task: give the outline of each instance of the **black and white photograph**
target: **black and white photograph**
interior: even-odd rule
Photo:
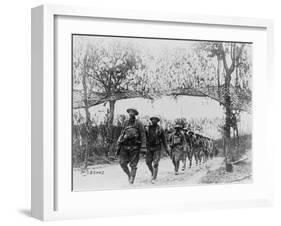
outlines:
[[[252,183],[252,161],[254,154],[252,150],[252,43],[237,41],[181,39],[142,37],[108,36],[89,34],[72,34],[72,142],[72,175],[72,191],[81,191],[161,187],[174,186],[184,186],[243,183]]]

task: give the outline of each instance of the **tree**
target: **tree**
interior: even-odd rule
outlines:
[[[93,46],[89,46],[88,63],[87,72],[87,76],[89,79],[90,86],[90,90],[98,89],[100,92],[113,96],[118,93],[125,91],[129,91],[129,89],[140,89],[143,81],[141,77],[136,73],[142,66],[140,57],[137,55],[136,51],[129,46],[125,46],[116,41],[110,43],[106,46],[98,45]],[[111,99],[108,101],[109,107],[107,124],[108,126],[108,143],[112,143],[111,129],[113,124],[116,99]]]
[[[88,163],[89,147],[90,132],[89,132],[91,124],[90,113],[89,111],[88,98],[87,75],[88,59],[88,53],[87,49],[84,55],[83,54],[83,49],[78,49],[80,50],[76,52],[76,55],[73,55],[73,79],[74,85],[78,85],[81,83],[82,88],[83,92],[83,100],[85,108],[84,107],[86,117],[85,120],[85,124],[84,128],[85,134],[85,142],[84,161],[84,168],[87,169]]]
[[[73,57],[73,66],[74,87],[79,90],[82,90],[84,106],[86,117],[86,124],[89,125],[91,124],[89,109],[90,105],[88,99],[95,92],[100,92],[107,101],[109,108],[107,114],[107,142],[109,145],[113,142],[112,135],[112,129],[116,99],[114,96],[126,91],[133,90],[133,91],[138,90],[144,92],[146,83],[143,74],[139,72],[143,67],[141,59],[137,53],[137,49],[133,49],[130,45],[126,44],[126,45],[116,40],[105,42],[98,40],[91,39],[91,41],[83,37],[76,39]]]
[[[220,44],[222,43],[216,42],[205,42],[201,43],[201,48],[202,48],[208,53],[208,57],[212,58],[216,58],[217,62],[216,74],[217,78],[217,84],[216,84],[219,88],[221,85],[221,67],[222,57],[222,52],[220,49]],[[218,97],[221,98],[221,89],[218,89]]]
[[[228,43],[220,43],[219,48],[222,58],[224,68],[225,72],[224,84],[225,92],[224,94],[226,115],[225,122],[225,129],[226,147],[229,148],[228,142],[230,141],[230,133],[232,113],[231,98],[230,93],[230,89],[232,74],[237,67],[238,66],[239,58],[241,57],[242,51],[245,45],[246,44]],[[230,64],[228,62],[229,60]],[[228,57],[229,59],[226,58]]]
[[[225,72],[224,83],[224,94],[225,112],[226,110],[225,117],[225,123],[224,130],[225,144],[226,152],[231,160],[232,162],[234,159],[233,150],[230,150],[231,128],[233,115],[232,108],[232,104],[231,99],[230,90],[232,75],[232,74],[236,68],[237,71],[239,60],[240,58],[245,44],[229,43],[220,43],[219,47],[219,51],[221,54],[224,68]],[[231,166],[230,168],[228,164],[228,159],[226,159],[226,168],[230,170],[231,170]]]
[[[249,69],[248,57],[244,55],[246,55],[248,51],[245,51],[245,43],[223,42],[203,42],[198,48],[207,52],[210,58],[216,58],[217,62],[217,80],[218,92],[219,98],[223,98],[223,102],[225,109],[225,124],[223,128],[224,132],[225,146],[226,150],[232,161],[233,159],[232,150],[230,150],[231,127],[237,128],[237,125],[233,125],[234,106],[235,100],[237,103],[237,100],[232,99],[231,94],[231,89],[235,86],[235,91],[238,97],[238,92],[244,92],[244,94],[249,91],[248,83],[250,74],[246,74],[250,71],[248,70],[244,70],[244,76],[241,72],[243,67]],[[220,83],[222,74],[224,83],[222,88]],[[221,61],[223,68],[224,74],[221,73]],[[232,78],[235,73],[236,76],[233,82]],[[239,98],[238,102],[242,102],[243,100]],[[240,85],[241,81],[244,84]],[[227,158],[226,163],[227,165]]]

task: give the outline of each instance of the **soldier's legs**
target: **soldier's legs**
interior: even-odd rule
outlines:
[[[175,160],[175,164],[174,162],[175,168],[175,173],[177,176],[178,173],[180,161],[179,160]]]
[[[173,165],[175,166],[175,154],[173,150],[172,149],[171,157]]]
[[[193,151],[192,147],[188,145],[187,148],[187,155],[189,162],[189,168],[191,168],[192,164]]]
[[[153,159],[153,152],[150,150],[148,150],[146,154],[146,158],[145,156],[146,160],[146,164],[148,167],[151,173],[152,176],[153,174],[153,169],[152,165]]]
[[[179,149],[178,148],[174,148],[173,152],[173,156],[172,158],[174,166],[175,174],[178,174],[179,165],[180,159],[180,155],[181,153]]]
[[[171,157],[173,165],[175,166],[175,158],[173,154]]]
[[[200,152],[202,151],[198,150],[197,153],[197,161],[196,165],[200,165],[201,163],[201,159],[200,155],[201,153]]]
[[[129,159],[129,150],[124,147],[121,147],[120,153],[119,156],[119,163],[121,167],[128,177],[129,180],[130,178],[130,171],[128,167]]]
[[[174,166],[174,171],[176,171],[176,162],[174,154],[172,156],[172,162]]]
[[[182,159],[183,165],[182,170],[183,172],[186,168],[186,162],[187,156],[187,152],[183,152],[182,155]]]
[[[209,153],[208,149],[205,149],[204,152],[204,162],[208,162],[207,161],[209,157]]]
[[[155,152],[154,150],[153,159],[153,169],[152,178],[152,182],[154,182],[155,181],[157,177],[158,171],[159,162],[161,157],[161,150],[156,150]]]
[[[214,148],[210,148],[210,154],[209,152],[210,159],[213,159],[214,155]]]
[[[199,161],[198,156],[198,149],[196,148],[194,152],[195,161],[196,163],[196,167],[198,164],[198,159]]]
[[[137,165],[139,161],[139,158],[140,152],[139,148],[132,148],[132,150],[130,152],[130,162],[129,164],[131,168],[130,180],[130,184],[133,184],[135,179],[137,169]]]
[[[199,164],[200,166],[203,160],[204,154],[202,150],[200,150],[199,153]]]
[[[192,162],[192,157],[193,153],[191,149],[192,148],[188,149],[187,156],[187,157],[189,161],[189,168],[191,168]]]
[[[203,149],[201,149],[199,153],[199,164],[203,163],[205,154]]]

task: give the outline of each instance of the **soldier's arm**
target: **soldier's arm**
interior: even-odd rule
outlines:
[[[147,140],[148,137],[148,126],[144,126],[145,134]]]
[[[164,131],[162,128],[160,129],[161,131],[160,135],[161,141],[165,149],[168,150],[167,140],[165,134],[164,135]]]
[[[168,139],[167,139],[169,144],[169,148],[170,146],[172,149],[173,143],[173,132],[172,135],[171,133],[169,137],[168,135]]]
[[[187,151],[187,141],[184,134],[182,134],[183,136],[182,135],[183,141],[184,151]]]
[[[167,139],[165,135],[163,128],[161,132],[161,137],[162,143],[167,154],[167,155],[171,157],[171,149],[169,145],[167,143]]]
[[[186,138],[184,134],[182,134],[183,142],[185,144],[187,144],[187,142]]]
[[[140,121],[138,124],[140,134],[141,144],[141,148],[146,148],[146,135],[144,127],[142,123]]]
[[[125,129],[127,125],[127,121],[126,120],[123,124],[121,132],[117,142],[119,143],[121,140],[123,136]]]

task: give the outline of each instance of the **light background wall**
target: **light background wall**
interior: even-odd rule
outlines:
[[[194,1],[182,0],[165,1],[155,0],[141,0],[137,1],[129,0],[105,0],[101,1],[93,0],[83,0],[77,1],[71,0],[43,1],[27,0],[23,1],[17,0],[1,1],[0,16],[1,31],[0,40],[0,66],[1,86],[0,90],[1,106],[0,114],[1,124],[0,129],[1,139],[0,184],[0,225],[38,225],[42,222],[29,217],[30,199],[30,109],[30,32],[30,8],[45,3],[51,3],[67,5],[84,5],[93,7],[106,8],[161,11],[197,14],[256,17],[271,18],[275,20],[275,55],[275,87],[274,91],[276,108],[272,112],[268,124],[272,134],[272,146],[275,150],[275,171],[274,176],[275,180],[276,202],[274,207],[270,208],[201,211],[164,215],[135,216],[129,217],[75,221],[52,222],[47,224],[60,225],[168,225],[225,225],[229,226],[236,225],[280,225],[281,221],[280,215],[281,211],[281,177],[279,135],[281,109],[280,104],[280,62],[281,18],[279,1],[269,0],[254,1],[238,0],[214,0],[210,1],[198,0]]]

